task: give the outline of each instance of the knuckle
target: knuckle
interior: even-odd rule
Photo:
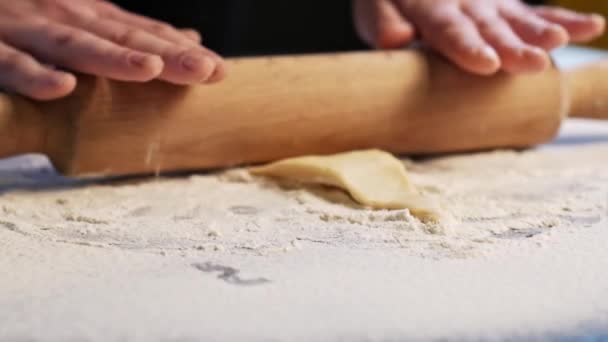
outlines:
[[[3,69],[14,70],[22,69],[30,62],[30,58],[23,54],[16,51],[12,52],[8,52],[0,57],[0,63]]]
[[[178,61],[182,61],[190,56],[194,53],[192,49],[181,49],[171,52],[176,60]]]
[[[202,41],[202,37],[200,33],[197,31],[193,29],[184,29],[186,30],[182,30],[182,32],[190,37],[199,41]]]
[[[445,24],[437,27],[436,30],[437,32],[447,38],[454,39],[459,39],[462,35],[462,28],[461,26],[454,23],[447,23]]]
[[[457,12],[451,8],[447,9],[442,8],[435,11],[429,14],[428,20],[432,25],[437,26],[453,25],[456,20],[455,14],[457,14]]]
[[[160,34],[167,34],[173,32],[173,28],[171,25],[163,23],[153,23],[155,24],[151,24],[150,29],[153,33]]]
[[[95,1],[94,5],[99,12],[104,13],[113,13],[118,12],[123,10],[118,6],[109,2],[103,1]]]
[[[61,47],[70,46],[68,45],[73,45],[75,41],[79,38],[79,34],[77,32],[68,30],[61,30],[55,32],[51,34],[51,39],[54,45],[55,45],[60,48]]]
[[[4,15],[8,15],[12,19],[18,21],[23,21],[36,17],[36,15],[31,13],[30,11],[19,8],[5,8],[7,9],[3,9]]]
[[[20,78],[22,78],[22,82],[21,83],[24,88],[30,90],[34,89],[39,88],[40,84],[40,78],[32,75],[24,75]]]
[[[129,45],[135,41],[141,35],[141,31],[139,29],[131,28],[125,28],[124,30],[118,31],[111,37],[110,38],[111,40],[120,45]]]
[[[23,24],[28,26],[37,32],[48,32],[51,28],[50,20],[49,19],[42,16],[33,16],[35,17],[27,18],[28,19],[23,22]]]
[[[59,18],[65,21],[80,22],[84,22],[96,19],[98,16],[96,11],[88,7],[81,4],[76,5],[73,1],[69,1],[62,4],[57,8]]]
[[[56,19],[60,21],[66,21],[72,19],[72,12],[64,5],[59,5],[58,3],[58,5],[54,7],[48,11],[51,16]]]
[[[552,27],[551,26],[548,22],[539,18],[533,17],[522,18],[522,24],[523,24],[529,27],[534,30],[539,31],[548,28]]]
[[[561,9],[556,7],[550,6],[545,6],[537,6],[535,9],[537,13],[540,13],[550,15],[558,15],[561,13]]]
[[[509,32],[509,29],[496,18],[495,19],[491,18],[485,18],[475,22],[478,32],[483,36],[495,37],[498,36],[504,36],[505,32]]]
[[[62,21],[69,20],[67,19],[71,18],[70,4],[63,0],[57,0],[53,1],[37,1],[37,5],[36,7],[40,12],[49,17],[51,17],[57,20]]]
[[[491,18],[482,18],[484,19],[479,19],[475,22],[477,27],[480,32],[493,32],[495,29],[498,21]]]
[[[446,15],[434,15],[430,20],[431,24],[429,28],[433,31],[443,34],[448,35],[454,35],[461,31],[461,26],[453,17]]]

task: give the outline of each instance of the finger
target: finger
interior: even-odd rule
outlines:
[[[29,55],[0,42],[0,85],[3,89],[14,91],[20,94],[39,100],[48,100],[58,98],[67,95],[73,91],[76,84],[76,80],[74,76],[64,72],[52,70],[42,65]]]
[[[200,43],[198,44],[202,43],[202,39],[203,40],[201,35],[197,30],[191,29],[181,29],[180,31],[190,39],[195,42]]]
[[[97,7],[103,17],[124,23],[125,24],[132,25],[147,31],[150,33],[167,40],[177,43],[192,45],[198,45],[198,41],[192,39],[190,35],[185,34],[177,29],[166,23],[133,13],[124,10],[117,6],[104,1],[97,3]]]
[[[586,42],[598,37],[604,32],[606,24],[603,16],[596,14],[583,14],[561,8],[553,7],[537,7],[534,10],[537,15],[551,22],[562,26],[570,35],[571,41],[576,42]]]
[[[208,79],[205,83],[215,83],[224,79],[227,73],[227,66],[223,59],[218,55],[209,49],[208,51],[215,60],[216,61],[216,65],[215,69],[213,73]]]
[[[379,48],[388,49],[401,47],[411,42],[415,35],[413,26],[402,16],[397,6],[391,0],[378,0],[374,1],[366,0],[359,0],[354,3],[354,10],[357,27],[361,37],[370,45]]]
[[[69,68],[76,71],[124,81],[146,81],[156,78],[163,71],[163,62],[161,58],[152,54],[140,52],[120,46],[82,30],[51,22],[40,21],[33,23],[24,23],[9,25],[4,30],[4,38],[10,45],[29,52],[43,61]]]
[[[164,62],[164,69],[158,78],[177,84],[190,84],[207,81],[213,74],[217,65],[217,61],[216,57],[200,46],[196,46],[177,44],[156,36],[145,31],[113,20],[100,19],[85,23],[83,28],[119,45],[139,51],[161,56]]]
[[[479,6],[471,7],[465,9],[465,11],[475,23],[482,37],[494,48],[501,60],[501,68],[506,71],[511,72],[530,72],[541,71],[549,66],[549,58],[546,52],[540,48],[529,45],[523,42],[513,31],[509,25],[504,19],[500,17],[496,11],[485,9]]]
[[[473,73],[484,75],[488,75],[496,72],[500,66],[500,59],[495,51],[481,36],[472,20],[461,11],[458,7],[452,6],[445,6],[431,11],[426,11],[418,13],[412,13],[411,19],[415,21],[422,35],[432,46],[450,59],[462,68]]]
[[[542,48],[549,51],[568,43],[569,39],[569,34],[562,26],[552,23],[527,10],[521,9],[505,9],[500,13],[503,18],[508,21],[512,28],[522,40],[528,43]]]

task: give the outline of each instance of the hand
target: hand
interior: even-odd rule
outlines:
[[[418,34],[425,43],[437,50],[463,69],[478,74],[485,75],[492,74],[501,69],[512,73],[541,71],[550,65],[548,51],[571,42],[585,42],[597,37],[603,33],[605,26],[604,18],[595,14],[588,15],[554,7],[531,7],[518,0],[355,0],[354,7],[355,22],[360,35],[370,44],[379,48],[398,48],[410,43]]]
[[[159,79],[178,84],[208,83],[220,80],[224,74],[223,61],[218,55],[200,45],[201,37],[194,30],[179,30],[167,24],[127,12],[103,0],[0,0],[0,87],[40,100],[54,99],[69,94],[77,83],[73,74],[55,69],[57,67],[118,80],[142,82]]]

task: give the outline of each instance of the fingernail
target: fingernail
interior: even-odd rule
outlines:
[[[548,31],[559,31],[563,30],[563,27],[561,25],[553,24],[549,24],[544,28],[543,33],[544,33]]]
[[[605,21],[606,20],[604,16],[600,14],[594,13],[592,14],[590,14],[589,17],[591,20],[596,22],[601,23],[603,24]]]
[[[547,26],[544,32],[548,32],[550,31],[554,33],[557,33],[561,35],[568,35],[568,31],[562,26],[557,24],[552,24],[548,26]]]
[[[188,38],[196,42],[201,43],[202,43],[203,39],[199,32],[193,29],[185,29],[184,31]]]
[[[212,57],[203,55],[186,55],[182,60],[182,65],[183,69],[194,75],[195,74],[199,77],[196,81],[203,83],[209,79],[213,73],[217,63]]]
[[[494,61],[499,59],[499,57],[497,53],[493,48],[489,46],[485,46],[479,51],[481,56],[486,59]]]
[[[63,81],[61,78],[57,77],[47,77],[43,79],[42,79],[38,82],[38,86],[43,88],[46,89],[56,89],[60,87]]]
[[[540,48],[536,47],[528,47],[524,55],[524,60],[527,65],[527,71],[532,72],[540,72],[545,70],[551,66],[551,59],[548,53],[544,50]]]
[[[544,50],[540,48],[536,47],[527,47],[529,48],[521,49],[520,52],[520,57],[524,58],[525,59],[536,59],[539,57],[543,57],[547,56],[547,52]]]
[[[129,63],[134,66],[140,68],[144,67],[145,66],[149,56],[142,54],[132,53],[128,58]]]
[[[43,87],[55,88],[59,87],[64,83],[66,82],[67,74],[66,74],[62,72],[57,72],[57,73],[50,75],[49,76],[42,79],[40,83]]]
[[[188,71],[196,71],[200,69],[200,65],[204,62],[202,57],[197,57],[190,55],[186,55],[182,60],[182,67]]]
[[[38,89],[42,91],[46,94],[58,94],[58,92],[62,94],[66,94],[74,89],[76,84],[76,80],[74,76],[70,74],[62,72],[57,72],[57,73],[50,75],[39,80],[37,84]]]
[[[533,54],[541,55],[545,55],[548,53],[545,50],[539,47],[531,47],[530,50]]]

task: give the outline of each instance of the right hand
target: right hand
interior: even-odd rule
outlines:
[[[40,100],[48,100],[66,96],[77,86],[74,74],[54,68],[62,69],[125,81],[145,82],[156,79],[182,85],[214,82],[223,78],[225,72],[223,59],[200,44],[201,39],[198,33],[192,30],[179,30],[161,22],[125,11],[104,0],[0,0],[0,88]]]
[[[536,72],[542,71],[550,65],[549,51],[568,43],[579,43],[586,42],[603,34],[605,27],[605,18],[596,14],[584,14],[557,7],[535,7],[527,5],[522,0],[355,0],[353,8],[356,26],[362,38],[371,45],[380,48],[399,48],[410,43],[418,36],[427,44],[445,56],[464,70],[481,75],[493,74],[499,70],[513,73]]]

